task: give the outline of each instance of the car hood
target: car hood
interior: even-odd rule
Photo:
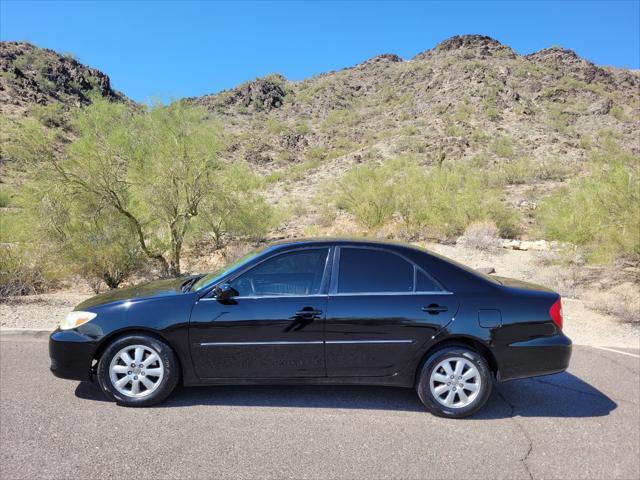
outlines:
[[[546,292],[555,293],[553,290],[546,287],[531,283],[511,278],[493,275],[491,275],[491,278],[498,281],[503,285],[507,287],[515,288],[523,290],[528,290],[541,291]]]
[[[181,277],[170,279],[152,281],[128,288],[116,289],[97,295],[86,300],[77,306],[74,310],[81,310],[121,301],[153,297],[159,297],[182,294],[181,287],[188,277]]]

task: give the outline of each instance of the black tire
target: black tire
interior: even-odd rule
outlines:
[[[97,368],[97,382],[107,398],[115,401],[118,405],[130,407],[147,407],[161,402],[169,396],[177,385],[180,375],[178,362],[175,354],[170,346],[155,337],[142,334],[133,334],[120,337],[109,344],[100,358]],[[151,393],[142,397],[134,397],[126,395],[118,391],[111,380],[109,369],[114,356],[124,348],[133,345],[140,345],[151,348],[158,353],[164,372],[159,384]]]
[[[485,358],[476,352],[468,348],[455,346],[450,346],[438,350],[431,354],[423,364],[417,379],[416,389],[419,397],[422,402],[430,412],[438,416],[450,418],[462,418],[472,415],[482,408],[488,399],[491,393],[493,382],[492,374]],[[430,386],[430,380],[433,370],[443,361],[449,358],[453,359],[455,357],[462,358],[474,365],[480,378],[479,391],[473,400],[468,405],[458,407],[445,405],[439,401],[432,392]]]

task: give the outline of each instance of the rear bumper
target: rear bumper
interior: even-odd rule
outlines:
[[[553,374],[564,371],[568,368],[572,351],[572,341],[562,333],[558,334],[510,344],[503,353],[502,358],[498,359],[499,366],[498,379],[502,381]]]
[[[95,347],[95,340],[76,331],[72,330],[68,330],[62,331],[58,329],[50,335],[49,342],[49,354],[51,362],[50,370],[56,377],[67,379],[84,381],[91,380],[91,364]]]

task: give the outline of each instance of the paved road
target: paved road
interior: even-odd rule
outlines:
[[[614,478],[631,479],[640,477],[640,359],[636,357],[587,347],[576,347],[570,370],[563,374],[499,385],[483,412],[472,419],[458,421],[441,419],[424,412],[411,389],[355,387],[204,387],[178,390],[161,408],[125,409],[103,400],[101,394],[90,384],[55,379],[48,371],[46,342],[1,341],[0,346],[0,478],[222,478],[525,478]]]

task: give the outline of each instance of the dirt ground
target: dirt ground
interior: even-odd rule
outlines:
[[[489,252],[482,252],[455,245],[428,244],[428,248],[474,268],[493,267],[498,275],[511,277],[548,286],[563,293],[564,329],[576,344],[616,347],[640,348],[639,308],[640,296],[637,283],[630,284],[631,295],[624,318],[601,313],[592,308],[594,296],[599,293],[593,289],[598,287],[598,282],[591,282],[587,288],[580,284],[580,276],[556,265],[549,265],[545,263],[549,256],[548,252],[499,249]],[[93,294],[87,287],[33,296],[19,297],[7,302],[0,303],[0,327],[5,328],[23,328],[54,329],[62,317],[76,305]]]

